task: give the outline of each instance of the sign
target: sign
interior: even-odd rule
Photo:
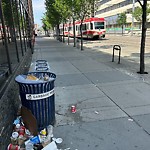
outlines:
[[[54,89],[52,89],[52,90],[45,93],[35,94],[26,94],[26,100],[38,100],[47,98],[53,95],[54,93]]]

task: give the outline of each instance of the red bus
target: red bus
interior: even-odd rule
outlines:
[[[83,38],[98,39],[105,38],[106,28],[106,22],[104,18],[89,18],[84,20],[82,26],[82,30]],[[68,36],[68,33],[71,37],[75,36],[73,34],[73,23],[68,23],[64,25],[64,35],[67,36]],[[75,33],[76,37],[81,37],[80,26],[81,28],[81,21],[76,21],[75,24]],[[63,33],[63,26],[62,23],[59,27],[60,31],[61,36]]]

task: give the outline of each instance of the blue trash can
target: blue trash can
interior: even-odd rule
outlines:
[[[38,129],[39,131],[45,128],[49,125],[54,125],[55,121],[55,101],[54,86],[54,82],[56,78],[56,76],[54,73],[48,72],[30,72],[26,75],[18,75],[15,79],[15,80],[19,85],[19,89],[22,105],[29,109],[33,114],[37,120],[38,125]],[[38,78],[38,80],[30,80],[26,79],[27,75],[32,75]],[[46,75],[48,78],[45,82],[44,78]]]
[[[42,71],[46,72],[50,71],[50,68],[48,62],[45,60],[37,60],[35,64],[35,71],[37,71],[44,72]]]

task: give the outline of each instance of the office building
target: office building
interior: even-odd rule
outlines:
[[[97,7],[95,14],[96,17],[104,17],[106,19],[106,23],[107,27],[112,27],[117,26],[117,22],[118,14],[125,12],[127,17],[127,22],[126,27],[131,27],[132,25],[132,23],[134,23],[134,27],[137,28],[141,27],[139,26],[139,22],[133,18],[132,17],[132,12],[135,8],[139,6],[141,7],[138,1],[137,3],[137,0],[100,0],[100,1],[96,3],[96,9]],[[149,1],[148,3],[150,3]]]

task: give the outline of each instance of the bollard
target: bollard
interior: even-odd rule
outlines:
[[[121,52],[121,46],[119,45],[115,45],[114,44],[113,49],[112,62],[114,62],[114,52],[115,50],[119,51],[119,55],[118,64],[120,64],[120,60]]]
[[[79,39],[77,37],[76,42],[77,47],[79,50],[80,46]]]

